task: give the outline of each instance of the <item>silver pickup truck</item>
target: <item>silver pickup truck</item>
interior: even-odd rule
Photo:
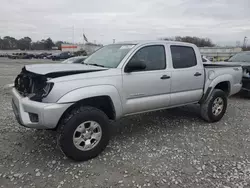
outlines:
[[[133,41],[107,45],[97,51],[87,58],[83,64],[50,64],[26,65],[15,80],[15,85],[12,91],[13,96],[12,105],[17,120],[22,126],[39,129],[53,129],[58,131],[58,141],[61,149],[65,155],[74,160],[87,160],[96,156],[107,146],[110,138],[110,121],[129,115],[198,103],[201,108],[201,115],[207,122],[216,122],[222,118],[227,108],[227,97],[236,93],[241,89],[242,66],[213,65],[209,64],[203,65],[200,53],[197,47],[193,44],[167,41]]]

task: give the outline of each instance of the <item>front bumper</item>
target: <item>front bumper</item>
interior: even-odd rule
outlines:
[[[62,104],[52,103],[44,103],[33,101],[32,101],[27,97],[22,97],[14,87],[12,90],[12,107],[17,120],[20,124],[26,127],[32,128],[43,129],[52,129],[56,127],[58,123],[60,118],[67,108],[73,104],[71,103]],[[38,120],[37,122],[33,122],[31,121],[29,113],[36,114],[38,115]]]

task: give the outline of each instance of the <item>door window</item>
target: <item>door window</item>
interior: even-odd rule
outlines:
[[[172,58],[173,66],[175,69],[186,68],[192,67],[197,65],[196,55],[193,48],[192,47],[180,46],[174,46],[174,45],[170,47],[171,49]]]
[[[166,69],[166,60],[165,49],[163,45],[151,45],[153,46],[149,46],[143,47],[136,52],[130,60],[128,64],[134,62],[138,61],[142,61],[146,64],[146,68],[145,71],[156,70]]]

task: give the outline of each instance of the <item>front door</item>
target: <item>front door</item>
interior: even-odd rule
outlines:
[[[127,73],[128,72],[123,71],[123,90],[124,110],[125,114],[130,114],[157,109],[163,108],[168,106],[170,102],[170,91],[171,71],[168,71],[166,64],[166,53],[164,45],[152,45],[148,46],[144,46],[137,50],[130,60],[127,64],[139,61],[145,62],[146,66],[145,70],[136,71]]]

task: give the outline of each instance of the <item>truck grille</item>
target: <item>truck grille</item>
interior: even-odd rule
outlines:
[[[18,90],[21,95],[25,97],[28,96],[32,97],[34,95],[39,96],[43,93],[43,89],[46,85],[46,80],[47,80],[44,76],[29,72],[24,68],[23,68],[21,73],[17,76],[14,83],[14,87]]]
[[[32,78],[27,75],[26,75],[22,73],[20,74],[19,74],[15,80],[15,81],[14,85],[17,90],[18,90],[21,95],[26,96],[31,93],[32,93],[32,87],[33,83]]]

